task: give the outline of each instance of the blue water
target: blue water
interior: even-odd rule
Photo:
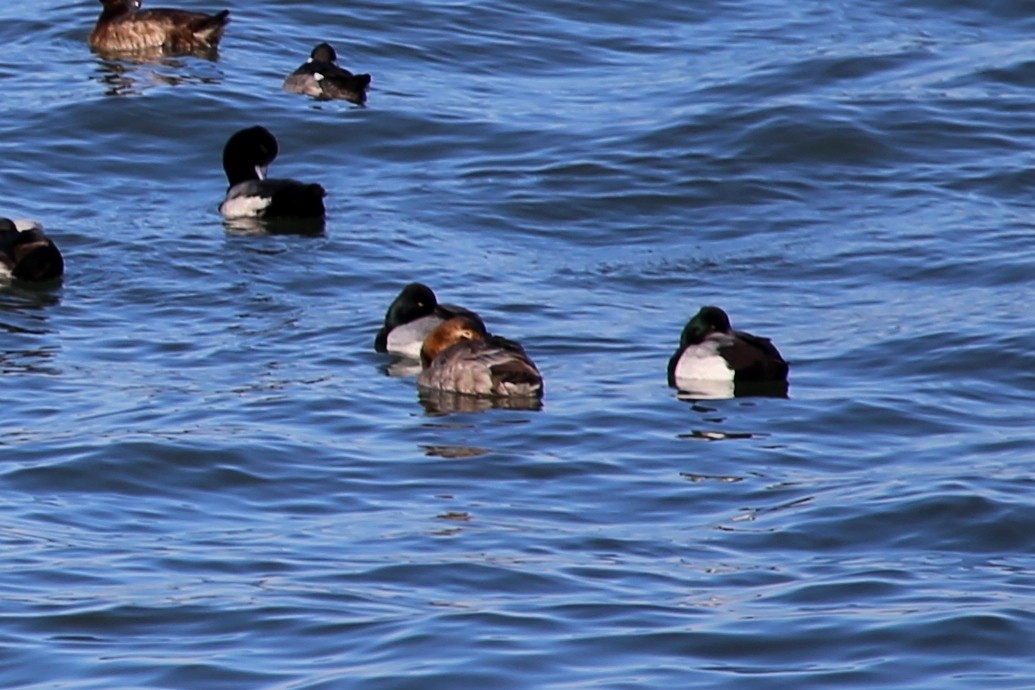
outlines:
[[[1030,308],[1035,172],[1035,16],[1025,2],[808,3],[476,2],[178,2],[187,9],[233,12],[217,61],[186,57],[152,63],[100,59],[85,46],[98,3],[12,1],[0,6],[0,152],[5,216],[39,219],[65,253],[68,273],[59,287],[0,287],[0,369],[6,424],[0,439],[0,686],[43,690],[134,688],[394,689],[543,688],[1029,688],[1035,685],[1035,483],[1031,402],[1035,393],[1035,316]],[[442,299],[476,309],[495,332],[522,341],[547,379],[543,410],[439,410],[420,404],[412,377],[392,376],[371,343],[390,300],[412,280],[431,284]],[[692,401],[666,387],[665,368],[687,317],[709,302],[727,309],[736,327],[770,337],[791,363],[790,397]],[[264,124],[281,140],[273,174],[320,182],[329,191],[325,234],[249,235],[225,228],[216,210],[225,190],[220,148],[235,129]],[[318,40],[333,42],[345,67],[374,75],[367,107],[313,102],[279,88]]]

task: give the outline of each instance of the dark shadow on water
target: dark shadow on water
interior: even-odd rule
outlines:
[[[428,390],[418,388],[418,399],[427,414],[433,416],[457,413],[483,412],[494,409],[540,411],[543,406],[542,400],[534,397],[486,397],[460,394],[446,391]]]
[[[461,459],[477,457],[485,455],[490,452],[489,449],[471,446],[451,445],[422,445],[421,448],[427,457],[439,457],[449,459]]]

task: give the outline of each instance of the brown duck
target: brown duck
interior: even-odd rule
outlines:
[[[141,0],[99,0],[103,6],[101,14],[88,40],[91,47],[96,50],[110,52],[128,52],[158,49],[172,53],[188,53],[216,48],[229,20],[228,9],[212,15],[173,9],[160,8],[140,10]]]

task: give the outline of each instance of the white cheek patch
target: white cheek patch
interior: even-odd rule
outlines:
[[[270,197],[250,196],[243,196],[230,199],[223,202],[220,207],[220,213],[227,218],[253,218],[259,216],[270,204],[272,200]]]

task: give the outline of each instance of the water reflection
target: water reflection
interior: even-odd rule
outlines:
[[[60,285],[60,279],[43,284],[30,284],[24,285],[17,281],[0,287],[0,375],[16,373],[34,373],[52,375],[59,373],[54,365],[55,356],[61,351],[59,347],[51,345],[41,345],[35,336],[47,335],[51,331],[47,322],[47,309],[59,303],[59,294],[52,289],[56,285]]]
[[[430,390],[418,388],[418,400],[428,415],[443,415],[461,412],[482,412],[492,409],[500,409],[534,411],[542,410],[542,400],[535,397],[486,397],[460,394],[449,391]]]
[[[252,218],[223,219],[224,228],[227,234],[238,236],[295,235],[318,237],[325,235],[326,221],[321,218],[290,218],[263,220]]]
[[[104,86],[106,96],[130,96],[141,95],[146,88],[155,85],[177,86],[181,84],[218,84],[222,82],[222,74],[216,70],[211,74],[198,74],[189,72],[189,68],[210,65],[216,60],[216,53],[196,55],[209,62],[192,61],[165,55],[159,49],[124,54],[115,54],[97,53],[102,58],[98,62],[98,76],[90,77]]]
[[[411,377],[416,377],[421,371],[422,367],[419,361],[405,358],[399,358],[381,367],[381,371],[387,376],[395,378]]]
[[[676,378],[674,387],[677,388],[677,397],[682,400],[692,401],[697,400],[713,400],[728,399],[736,397],[761,397],[788,398],[789,383],[785,381],[761,381],[733,382]]]
[[[421,447],[427,457],[438,457],[450,459],[460,459],[478,457],[489,453],[488,449],[470,446],[450,445],[423,445]]]

